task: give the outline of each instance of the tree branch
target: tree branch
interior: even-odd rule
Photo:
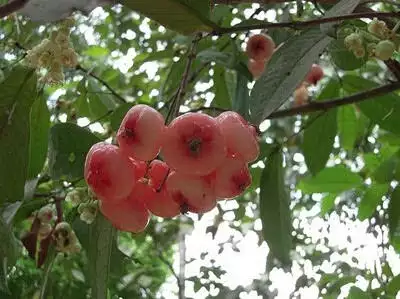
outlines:
[[[361,12],[357,13],[339,16],[323,18],[316,19],[305,21],[284,22],[278,23],[270,23],[268,22],[250,25],[244,26],[236,26],[227,28],[223,28],[213,31],[214,35],[218,35],[223,34],[260,29],[277,28],[290,27],[288,28],[300,29],[308,27],[315,25],[326,23],[331,23],[344,20],[364,18],[395,17],[400,18],[400,12]]]
[[[7,16],[17,11],[23,7],[30,1],[28,0],[16,0],[9,2],[0,6],[0,18],[6,17]]]
[[[400,82],[396,82],[394,83],[388,84],[377,88],[362,92],[346,97],[339,99],[334,99],[330,101],[318,102],[313,102],[306,105],[288,109],[279,110],[269,115],[266,119],[273,119],[285,117],[292,116],[300,114],[306,114],[319,111],[326,111],[330,109],[367,100],[379,96],[392,92],[396,90],[400,89]]]

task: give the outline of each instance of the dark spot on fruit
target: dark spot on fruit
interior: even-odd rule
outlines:
[[[189,151],[191,156],[195,157],[199,156],[199,155],[201,151],[202,141],[199,139],[193,139],[189,141],[188,144]]]

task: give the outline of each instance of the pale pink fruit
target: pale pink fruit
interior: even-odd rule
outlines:
[[[323,78],[324,74],[322,67],[317,64],[313,64],[311,69],[307,75],[306,76],[305,81],[310,84],[315,85]]]
[[[196,213],[203,213],[212,210],[216,205],[216,199],[213,188],[204,178],[186,175],[175,172],[171,172],[166,181],[166,188],[172,199],[179,204],[182,214],[188,211]]]
[[[247,187],[251,185],[252,179],[246,163],[238,157],[227,157],[222,165],[216,170],[215,175],[215,195],[219,198],[232,198],[237,196],[241,194],[245,191]]]
[[[173,120],[167,129],[165,136],[162,152],[165,162],[173,169],[185,174],[200,175],[207,175],[217,168],[222,162],[226,154],[225,140],[216,120],[208,115],[199,113],[188,113]]]
[[[248,43],[247,41],[246,51],[249,58],[258,61],[266,61],[270,59],[273,53],[275,48],[275,44],[271,37],[269,35],[261,34],[255,34],[249,38]]]
[[[122,151],[127,155],[137,160],[148,161],[154,159],[157,155],[161,146],[165,128],[163,116],[156,110],[146,105],[139,104],[131,108],[125,116],[121,124],[117,134],[118,143]]]
[[[227,149],[230,154],[238,155],[242,157],[246,162],[250,162],[256,160],[259,154],[259,144],[257,139],[257,135],[254,128],[247,123],[238,113],[232,111],[228,111],[220,114],[216,119],[218,123],[225,138],[226,142]]]
[[[146,227],[149,221],[150,215],[144,204],[136,199],[135,195],[131,195],[118,203],[102,202],[100,204],[100,209],[104,216],[118,229],[122,231],[126,231],[136,233],[143,231]]]
[[[295,106],[300,106],[305,104],[308,102],[309,94],[307,87],[303,85],[300,85],[295,91],[293,95],[294,99],[294,102]]]
[[[257,61],[258,60],[249,59],[248,64],[248,69],[255,79],[258,79],[264,71],[265,69],[265,62],[261,60]]]
[[[87,155],[85,163],[84,176],[88,185],[100,200],[109,201],[119,200],[127,197],[133,189],[135,181],[135,170],[132,164],[126,156],[122,154],[118,147],[104,142],[100,142],[92,146]]]
[[[151,184],[155,190],[158,190],[162,188],[162,186],[165,182],[167,176],[168,176],[170,169],[168,165],[164,162],[159,160],[154,160],[149,164],[148,176],[151,180]]]
[[[181,208],[180,204],[173,200],[169,193],[166,191],[166,187],[164,185],[159,191],[155,191],[154,196],[148,197],[145,200],[145,204],[151,213],[157,216],[167,218],[173,218],[181,213]]]

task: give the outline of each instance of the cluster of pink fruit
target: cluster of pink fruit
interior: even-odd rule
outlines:
[[[186,212],[203,213],[214,208],[218,199],[232,198],[241,194],[251,183],[252,179],[248,167],[248,162],[254,161],[259,156],[259,148],[256,129],[245,121],[239,114],[230,111],[222,113],[216,118],[200,113],[188,113],[176,118],[166,127],[162,114],[147,105],[136,105],[127,112],[117,133],[118,146],[103,142],[93,145],[87,156],[85,164],[85,180],[100,201],[100,210],[118,229],[133,232],[139,232],[145,229],[149,220],[150,213],[160,217],[170,218]],[[156,158],[162,156],[163,161]]]

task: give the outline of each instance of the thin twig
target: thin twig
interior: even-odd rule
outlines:
[[[270,23],[268,22],[250,25],[244,26],[237,26],[225,28],[221,28],[213,32],[214,35],[218,35],[237,32],[244,31],[260,29],[277,28],[282,28],[287,27],[295,29],[301,29],[312,26],[326,23],[330,23],[335,22],[352,19],[366,18],[393,17],[400,18],[400,12],[361,12],[352,14],[330,17],[316,19],[305,21],[282,22],[280,23]]]
[[[329,101],[319,102],[313,102],[309,104],[303,106],[287,109],[277,111],[269,115],[266,119],[273,119],[285,117],[292,116],[300,114],[307,114],[313,112],[321,111],[325,111],[334,108],[363,101],[392,92],[396,90],[400,89],[400,82],[395,82],[390,84],[384,85],[380,87],[362,92],[346,97],[338,99],[334,99]]]
[[[192,65],[193,62],[196,57],[196,50],[198,42],[201,40],[202,36],[201,34],[197,34],[194,38],[192,42],[191,46],[188,51],[187,58],[187,62],[185,68],[179,87],[175,93],[174,95],[174,99],[170,108],[170,110],[166,118],[167,123],[178,114],[180,105],[182,104],[181,101],[187,85]]]
[[[95,74],[91,71],[84,68],[80,65],[79,64],[76,68],[76,70],[79,70],[85,73],[98,81],[108,89],[112,95],[113,95],[119,100],[123,103],[127,103],[127,100],[124,98],[111,87],[106,81]]]

